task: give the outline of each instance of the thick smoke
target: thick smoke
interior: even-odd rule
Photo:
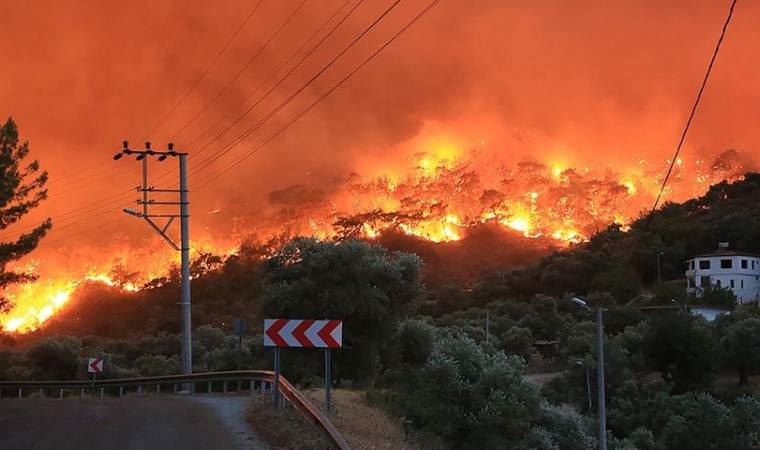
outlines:
[[[519,230],[528,225],[498,209],[502,194],[524,200],[526,212],[572,185],[594,198],[604,188],[612,199],[643,196],[655,189],[680,134],[727,11],[728,2],[564,1],[444,0],[347,83],[260,151],[205,187],[204,182],[273,133],[343,77],[426,5],[428,0],[404,0],[342,59],[243,143],[222,156],[224,146],[263,117],[313,75],[391,4],[391,0],[365,0],[343,26],[268,98],[217,141],[207,144],[231,118],[202,135],[212,124],[253,104],[244,100],[346,0],[309,0],[277,37],[201,116],[175,137],[179,129],[219,93],[298,6],[302,0],[266,1],[204,80],[150,138],[158,148],[172,139],[178,148],[198,156],[190,162],[193,171],[210,155],[220,158],[190,178],[193,247],[229,253],[243,238],[276,230],[323,230],[341,217],[345,230],[365,228],[356,217],[408,225],[422,216],[437,218],[436,233],[459,233],[460,222],[492,214]],[[42,276],[39,283],[24,287],[19,295],[18,321],[49,316],[84,277],[119,272],[160,276],[177,256],[140,222],[119,212],[134,200],[107,200],[139,183],[137,163],[110,159],[125,137],[136,147],[196,80],[252,7],[252,2],[179,0],[115,2],[93,0],[5,2],[0,22],[3,49],[0,76],[0,118],[13,116],[42,166],[51,172],[50,198],[19,227],[53,216],[54,230],[27,264]],[[673,179],[673,190],[705,189],[715,176],[753,168],[760,135],[754,119],[760,115],[757,48],[760,2],[740,2]],[[518,197],[526,180],[508,175],[532,170],[521,161],[536,161],[536,172],[558,184],[535,187],[538,197]],[[414,178],[441,165],[456,172],[430,184]],[[429,195],[401,194],[408,187],[432,186],[448,199],[446,204]],[[174,169],[168,161],[151,169],[154,176]],[[446,190],[447,179],[455,186],[477,186],[469,190]],[[356,211],[351,201],[359,196],[368,203]],[[386,191],[380,199],[363,194]],[[269,81],[254,98],[269,90]],[[452,204],[462,212],[452,217]],[[487,211],[469,211],[476,204]]]
[[[194,230],[224,230],[232,219],[255,213],[273,201],[310,200],[328,191],[352,172],[372,177],[399,170],[431,139],[444,139],[463,148],[482,146],[502,162],[513,163],[529,158],[570,167],[595,166],[625,167],[644,159],[654,165],[663,164],[672,152],[728,7],[724,2],[534,2],[445,0],[338,91],[281,136],[231,172],[193,194]],[[249,10],[250,4],[231,1],[206,3],[183,0],[120,3],[80,0],[71,2],[26,1],[5,9],[0,26],[0,38],[6,43],[0,75],[0,115],[16,118],[35,155],[51,173],[51,198],[35,217],[56,216],[136,185],[137,164],[109,159],[125,136],[137,144],[196,79]],[[760,130],[752,122],[760,113],[760,86],[746,81],[756,77],[760,64],[755,57],[760,28],[754,26],[760,5],[751,2],[740,4],[684,151],[690,158],[734,148],[752,152],[760,142]],[[188,143],[215,121],[228,114],[344,2],[309,0],[295,18],[227,91],[175,141],[191,153],[215,135],[211,132],[192,146]],[[293,0],[265,3],[206,78],[176,113],[151,138],[158,144],[166,141],[226,84],[300,3]],[[349,71],[427,3],[407,0],[319,80],[250,138],[190,182],[196,186],[271,133]],[[220,142],[227,143],[294,90],[391,3],[368,0],[300,69]],[[103,228],[96,242],[92,233],[71,234],[90,222],[75,224],[50,235],[98,247],[114,227],[136,238],[146,232],[139,224],[123,219]],[[209,146],[195,163],[220,150],[219,142]],[[72,187],[66,183],[88,175],[94,176]]]

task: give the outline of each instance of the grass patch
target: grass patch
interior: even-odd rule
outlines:
[[[369,404],[363,391],[355,391],[338,389],[332,391],[332,410],[327,416],[353,449],[360,450],[423,450],[445,448],[435,445],[422,445],[405,433],[402,422],[382,410]],[[267,395],[255,396],[248,417],[249,422],[258,436],[270,445],[272,449],[295,450],[333,448],[328,440],[312,425],[302,418],[294,408],[290,407],[277,410],[273,408],[271,398]],[[316,389],[302,392],[310,401],[324,412],[324,390]]]
[[[353,449],[372,450],[416,450],[439,449],[443,447],[421,444],[417,439],[405,433],[402,421],[389,415],[386,411],[368,404],[366,392],[338,389],[332,391],[332,410],[328,416],[332,422]],[[312,402],[324,411],[324,389],[315,389],[303,392]]]
[[[257,436],[269,445],[272,450],[296,450],[319,449],[329,449],[333,447],[325,437],[312,425],[304,419],[294,408],[290,407],[275,409],[270,395],[255,395],[252,400],[252,404],[249,410],[247,419]]]

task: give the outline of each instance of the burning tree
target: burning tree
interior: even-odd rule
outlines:
[[[0,129],[0,231],[16,223],[47,197],[47,191],[44,187],[49,176],[46,171],[40,172],[39,162],[35,160],[23,166],[23,161],[29,153],[29,147],[27,142],[20,143],[18,129],[13,119],[8,119]],[[31,281],[35,279],[34,275],[24,271],[9,269],[8,265],[33,251],[52,226],[52,221],[48,218],[40,224],[9,242],[0,242],[0,290],[4,290],[9,285]],[[0,310],[7,310],[11,305],[11,300],[0,294]]]

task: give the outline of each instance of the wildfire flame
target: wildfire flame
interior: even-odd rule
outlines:
[[[417,152],[404,169],[392,168],[379,175],[363,178],[355,174],[325,194],[308,187],[298,186],[271,193],[269,209],[256,218],[256,233],[261,240],[277,235],[287,228],[293,234],[312,235],[323,239],[347,237],[374,239],[386,231],[393,230],[436,242],[464,240],[471,227],[491,222],[529,238],[544,238],[561,245],[577,244],[611,223],[619,223],[625,231],[631,221],[652,205],[669,161],[651,163],[644,161],[617,171],[609,167],[573,167],[564,161],[524,161],[515,165],[483,162],[479,146],[467,151],[458,143],[439,137],[422,140],[423,151]],[[152,248],[138,255],[133,247],[127,246],[99,263],[64,275],[48,273],[37,282],[14,287],[5,294],[16,306],[0,318],[2,329],[12,332],[27,332],[38,328],[69,302],[77,288],[84,283],[95,283],[129,292],[142,290],[146,283],[165,274],[178,260],[177,252]],[[722,154],[711,164],[700,158],[678,160],[665,196],[668,200],[681,200],[703,194],[710,185],[723,180],[737,180],[748,169],[739,152],[728,151]],[[196,247],[221,256],[234,254],[238,243],[205,238],[193,242],[195,256],[200,252]],[[238,236],[246,235],[246,219],[232,218],[233,227],[242,229]],[[39,263],[32,262],[23,269],[38,274]],[[221,209],[214,209],[214,215],[224,214]],[[140,271],[130,272],[129,267],[140,267]]]

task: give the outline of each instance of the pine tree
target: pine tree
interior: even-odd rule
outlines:
[[[14,121],[10,117],[0,129],[0,231],[16,223],[47,197],[47,191],[44,187],[49,177],[46,171],[40,172],[39,162],[35,160],[24,166],[23,161],[29,152],[28,142],[20,143],[18,129]],[[9,269],[9,263],[16,261],[33,251],[52,226],[52,221],[48,218],[30,231],[21,234],[12,242],[0,242],[0,293],[12,284],[33,281],[36,277],[32,274]],[[0,295],[0,310],[6,310],[12,305],[4,295]]]

